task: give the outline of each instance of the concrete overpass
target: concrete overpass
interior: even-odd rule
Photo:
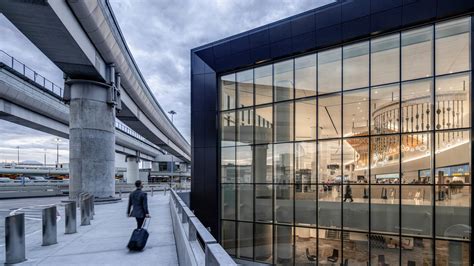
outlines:
[[[56,0],[58,1],[0,1],[0,11],[54,63],[65,73],[66,81],[62,98],[69,103],[70,110],[69,127],[70,149],[71,193],[72,197],[83,191],[92,192],[97,197],[109,197],[113,195],[112,176],[114,162],[115,116],[132,129],[154,144],[186,162],[190,161],[190,145],[173,125],[154,97],[139,70],[128,48],[109,4],[107,0],[93,1]]]

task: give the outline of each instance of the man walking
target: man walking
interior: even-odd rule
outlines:
[[[130,217],[135,217],[137,222],[137,229],[141,228],[145,219],[150,217],[147,204],[147,194],[142,191],[143,186],[141,181],[137,180],[135,183],[136,189],[129,195],[129,199],[127,211],[127,215]]]
[[[352,195],[352,190],[349,184],[346,185],[346,190],[344,196],[344,202],[346,202],[346,200],[350,199],[350,202],[353,202],[354,201]]]

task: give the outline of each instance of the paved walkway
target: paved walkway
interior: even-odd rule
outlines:
[[[96,214],[90,226],[78,226],[78,233],[70,235],[64,235],[64,223],[63,206],[58,207],[61,212],[61,219],[58,223],[58,244],[45,247],[41,246],[41,230],[28,234],[26,241],[27,249],[26,253],[27,261],[20,265],[143,265],[178,265],[177,255],[169,206],[169,195],[156,195],[152,197],[148,196],[150,210],[152,217],[148,230],[150,234],[146,248],[141,252],[129,252],[126,246],[132,232],[136,225],[135,219],[125,217],[127,202],[126,198],[119,203],[102,205],[95,205]],[[4,250],[1,255],[0,261],[4,261]],[[78,221],[80,215],[78,211]]]

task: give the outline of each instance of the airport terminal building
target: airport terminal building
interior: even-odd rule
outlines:
[[[202,222],[209,227],[228,253],[237,259],[271,264],[416,265],[472,265],[474,261],[472,230],[473,212],[472,153],[472,63],[474,59],[474,1],[468,0],[343,0],[191,50],[192,178],[191,208]]]

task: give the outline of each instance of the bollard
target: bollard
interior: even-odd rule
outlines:
[[[86,201],[88,200],[85,198],[81,200],[80,208],[81,214],[81,226],[90,225],[90,219],[89,207]]]
[[[65,234],[72,234],[77,232],[76,211],[76,201],[72,201],[65,204]]]
[[[47,246],[55,244],[57,244],[57,229],[56,212],[57,214],[56,206],[52,206],[50,207],[44,208],[42,211],[42,246]]]
[[[152,187],[151,185],[151,197],[153,197],[154,189],[153,185]]]
[[[94,218],[94,200],[93,196],[89,196],[87,199],[87,200],[89,207],[89,214],[90,220],[93,220]]]
[[[26,260],[25,253],[25,228],[24,213],[21,213],[10,216],[5,217],[5,256],[6,254],[5,264],[13,264],[22,262]]]
[[[119,193],[119,197],[122,198],[122,189],[120,186]]]

